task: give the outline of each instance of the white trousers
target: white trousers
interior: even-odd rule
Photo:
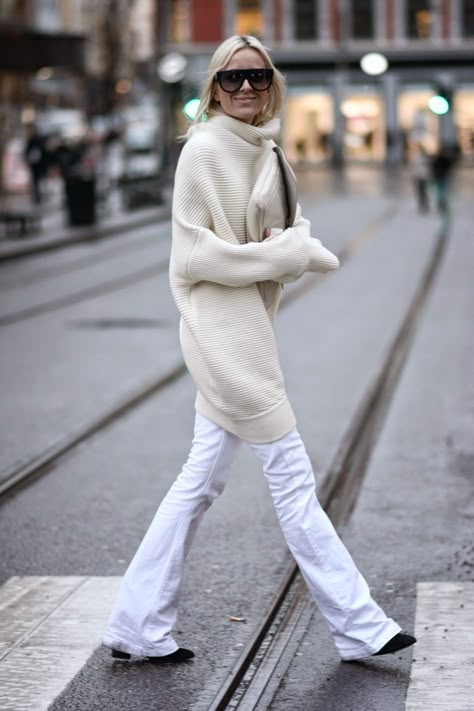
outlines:
[[[122,581],[116,603],[110,617],[103,641],[106,646],[141,656],[162,656],[173,652],[179,647],[171,634],[176,621],[178,600],[183,578],[184,561],[201,518],[216,497],[222,493],[235,455],[241,440],[196,412],[195,433],[188,461],[161,504]],[[328,624],[340,655],[344,660],[365,658],[377,651],[400,630],[399,626],[383,612],[371,597],[368,586],[317,500],[312,467],[299,433],[295,429],[280,440],[264,444],[247,443],[261,460],[279,521],[287,543],[309,588],[311,595]]]

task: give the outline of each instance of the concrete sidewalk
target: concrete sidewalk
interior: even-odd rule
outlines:
[[[32,254],[40,253],[81,242],[97,240],[170,218],[171,213],[172,185],[162,188],[162,202],[157,206],[128,210],[124,206],[120,188],[114,188],[105,200],[99,200],[97,206],[97,220],[94,225],[80,226],[69,226],[66,208],[61,203],[61,197],[56,188],[50,199],[37,210],[40,214],[40,230],[24,235],[6,236],[0,237],[0,262],[14,259]],[[2,201],[5,206],[20,209],[33,209],[26,196],[11,196]]]

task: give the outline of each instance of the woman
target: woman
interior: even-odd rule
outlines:
[[[129,659],[131,655],[144,656],[156,663],[185,661],[195,655],[189,650],[180,648],[172,636],[183,573],[184,559],[201,516],[222,491],[238,445],[244,440],[262,461],[282,531],[314,598],[328,623],[341,656],[346,661],[394,651],[414,643],[414,638],[400,633],[400,627],[383,613],[371,597],[369,589],[317,501],[312,467],[295,425],[295,418],[285,392],[272,323],[283,282],[295,280],[306,271],[328,271],[338,268],[338,259],[310,235],[310,226],[297,209],[294,225],[284,229],[284,196],[278,162],[272,149],[279,130],[278,115],[285,83],[261,43],[253,37],[234,36],[222,43],[212,58],[203,89],[199,111],[179,159],[174,190],[172,251],[170,265],[170,286],[181,316],[180,336],[185,361],[198,388],[194,439],[187,463],[163,501],[124,578],[104,639],[115,658]]]

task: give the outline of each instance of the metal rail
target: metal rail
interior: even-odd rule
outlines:
[[[100,284],[82,289],[67,295],[23,309],[0,316],[0,327],[9,325],[59,310],[105,294],[129,287],[131,285],[144,280],[152,278],[159,274],[164,273],[168,268],[168,259],[153,263],[135,271],[103,282]]]
[[[110,260],[111,258],[123,256],[131,253],[136,254],[140,251],[156,247],[157,243],[156,225],[151,225],[147,227],[137,228],[137,231],[147,229],[147,234],[139,236],[133,232],[133,237],[127,234],[126,242],[116,239],[106,244],[105,250],[95,250],[87,255],[77,256],[63,262],[40,266],[26,274],[19,274],[0,264],[0,292],[24,286],[28,286],[60,276],[64,276]],[[165,233],[165,223],[160,221],[157,226]],[[161,235],[157,239],[164,239]]]
[[[96,418],[90,420],[70,433],[30,460],[19,467],[14,467],[9,471],[3,474],[4,480],[0,485],[0,501],[10,493],[48,472],[54,467],[59,459],[82,442],[106,427],[152,396],[184,375],[187,371],[185,364],[181,362],[164,376],[150,382],[126,396]]]

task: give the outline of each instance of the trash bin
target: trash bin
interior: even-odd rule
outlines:
[[[92,175],[71,174],[65,178],[66,198],[70,226],[90,225],[95,223],[96,219],[96,178]]]

